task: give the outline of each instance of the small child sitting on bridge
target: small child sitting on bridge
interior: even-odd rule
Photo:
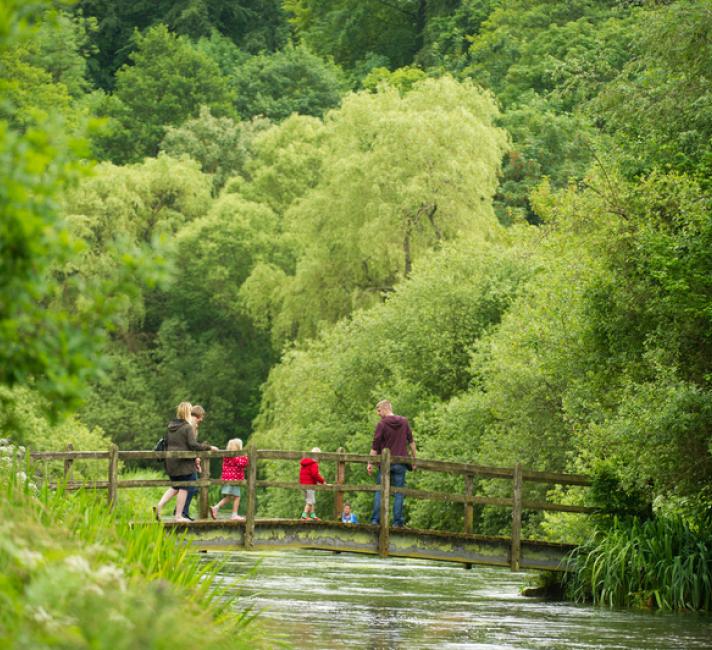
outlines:
[[[221,491],[223,497],[216,505],[209,508],[210,516],[216,520],[220,507],[232,500],[232,511],[231,520],[245,521],[245,517],[238,515],[238,511],[241,494],[241,490],[239,486],[233,485],[223,485]],[[244,480],[244,471],[250,461],[247,456],[241,455],[232,457],[225,457],[223,460],[221,480]],[[228,441],[227,448],[228,451],[237,451],[243,448],[242,439],[236,438]]]
[[[343,511],[341,515],[341,523],[358,523],[357,516],[351,511],[351,507],[348,502],[343,504]]]
[[[325,480],[319,472],[318,463],[314,458],[303,458],[300,462],[300,484],[307,485],[324,484]],[[305,489],[305,503],[304,510],[301,515],[301,519],[319,520],[314,510],[316,495],[316,491],[312,489]],[[320,448],[315,447],[310,451],[313,453],[320,453]]]

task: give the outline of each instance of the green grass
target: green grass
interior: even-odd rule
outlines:
[[[567,592],[575,600],[592,602],[612,607],[629,606],[651,606],[666,610],[689,610],[712,611],[712,525],[708,518],[692,524],[681,517],[660,517],[647,521],[614,519],[609,527],[601,527],[589,542],[579,547],[573,556],[575,571],[568,577]]]
[[[259,621],[233,597],[229,597],[216,578],[221,565],[202,561],[178,536],[155,525],[131,525],[134,520],[150,521],[146,516],[137,517],[136,502],[154,503],[152,493],[122,498],[126,492],[145,492],[141,490],[121,491],[117,508],[112,512],[107,508],[105,491],[51,491],[43,487],[35,488],[18,475],[19,467],[4,462],[0,476],[0,648],[80,648],[128,650],[138,648],[260,648]]]

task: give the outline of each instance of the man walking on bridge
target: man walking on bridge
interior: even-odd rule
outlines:
[[[381,454],[382,450],[388,448],[393,456],[412,456],[412,462],[409,466],[402,463],[393,463],[390,467],[390,484],[394,487],[404,487],[406,483],[406,470],[415,469],[416,447],[408,420],[403,416],[394,415],[390,401],[383,400],[377,403],[376,411],[381,419],[375,429],[370,455],[375,456]],[[395,494],[394,502],[393,527],[404,527],[403,503],[404,499],[404,494]],[[376,491],[371,519],[372,524],[380,524],[381,493]],[[373,470],[373,465],[370,461],[367,466],[367,470],[370,476]],[[381,470],[378,474],[378,483],[381,484]]]

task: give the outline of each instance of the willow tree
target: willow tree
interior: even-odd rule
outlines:
[[[280,290],[276,294],[278,335],[303,337],[315,334],[321,321],[333,322],[359,308],[377,303],[411,272],[413,261],[464,233],[478,233],[482,238],[494,236],[498,229],[492,206],[501,157],[508,143],[504,132],[493,125],[498,112],[491,96],[468,82],[461,84],[450,78],[424,80],[403,96],[392,87],[382,86],[376,94],[362,92],[345,98],[341,108],[327,115],[319,149],[321,153],[321,173],[315,185],[285,211],[283,229],[296,245],[296,269],[280,279]],[[256,284],[251,290],[263,292],[265,288]]]

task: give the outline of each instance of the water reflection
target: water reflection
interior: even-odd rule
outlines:
[[[712,617],[688,614],[674,615],[643,611],[616,611],[524,598],[518,593],[527,575],[497,568],[475,567],[469,572],[456,565],[415,560],[381,559],[368,556],[295,551],[279,553],[232,554],[222,579],[233,582],[236,589],[258,609],[263,610],[262,618],[274,644],[287,640],[296,648],[368,648],[374,650],[410,650],[416,648],[499,650],[510,648],[540,650],[591,650],[600,648],[625,650],[712,649]]]

